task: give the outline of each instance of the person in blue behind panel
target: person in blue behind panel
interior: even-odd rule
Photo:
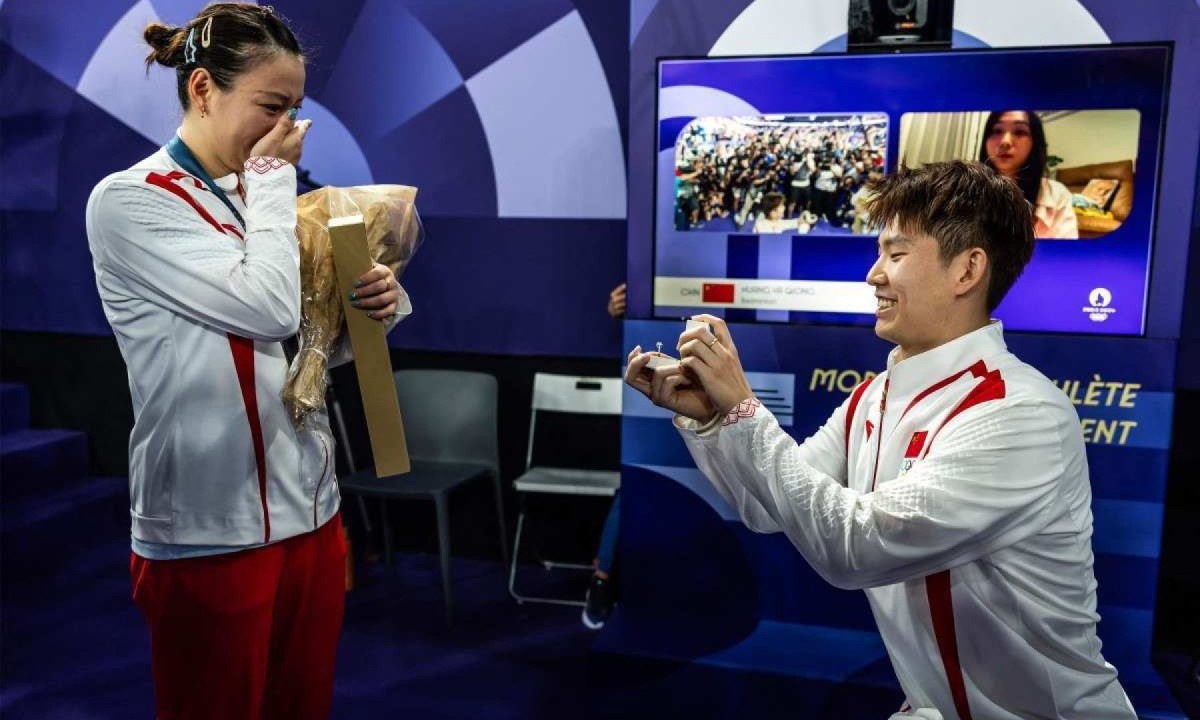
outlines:
[[[616,547],[620,525],[620,489],[614,495],[603,526],[602,532],[593,563],[594,569],[585,598],[585,605],[581,618],[584,625],[591,630],[599,630],[605,625],[617,601]],[[610,317],[618,320],[624,317],[627,305],[627,284],[622,282],[610,291],[606,309]]]
[[[1027,203],[1017,185],[980,164],[951,162],[903,172],[880,181],[867,210],[882,225],[878,258],[866,276],[877,297],[876,333],[895,343],[885,372],[859,386],[816,433],[798,445],[751,392],[727,325],[715,316],[698,316],[713,328],[690,329],[679,337],[680,364],[642,374],[650,355],[636,348],[629,354],[626,381],[659,405],[676,411],[676,424],[699,467],[753,531],[784,533],[820,575],[839,588],[864,588],[907,702],[894,718],[1130,720],[1136,717],[1111,665],[1100,655],[1088,469],[1078,417],[1066,396],[1037,371],[1007,351],[1000,323],[989,319],[1032,255],[1034,241]]]

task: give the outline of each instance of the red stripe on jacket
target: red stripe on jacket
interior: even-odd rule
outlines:
[[[966,692],[965,683],[958,653],[949,570],[944,570],[926,578],[925,583],[935,637],[949,685],[956,712],[961,720],[972,720]]]
[[[851,431],[855,414],[862,397],[874,378],[873,376],[859,383],[856,389],[852,392],[845,419],[845,425],[844,440],[847,458],[847,464],[849,461],[849,444]]]

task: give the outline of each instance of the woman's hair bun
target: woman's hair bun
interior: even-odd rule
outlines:
[[[183,63],[183,51],[185,28],[181,27],[172,27],[159,23],[149,23],[144,30],[144,39],[152,48],[146,59],[146,64],[150,65],[156,62],[167,67],[177,67]]]

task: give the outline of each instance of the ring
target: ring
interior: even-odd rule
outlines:
[[[712,342],[707,344],[707,347],[711,350],[715,344],[716,345],[719,341],[718,337],[717,339],[715,336]]]

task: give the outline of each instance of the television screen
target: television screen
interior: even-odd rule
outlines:
[[[1097,47],[954,51],[904,54],[737,58],[661,59],[658,64],[654,308],[658,318],[712,312],[732,320],[872,325],[876,301],[864,278],[877,253],[875,227],[866,211],[870,180],[894,169],[953,159],[983,161],[1018,180],[1030,203],[1037,244],[1034,258],[995,315],[1011,329],[1139,336],[1143,331],[1154,226],[1156,187],[1170,60],[1169,45],[1118,45]]]

